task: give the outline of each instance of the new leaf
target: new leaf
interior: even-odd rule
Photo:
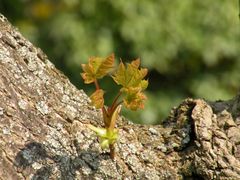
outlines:
[[[140,60],[138,59],[136,60],[131,62],[131,64],[128,63],[126,68],[122,62],[121,61],[116,72],[113,76],[112,76],[114,80],[118,85],[122,85],[124,89],[125,88],[134,87],[139,87],[144,90],[148,85],[148,81],[142,79],[147,75],[147,69],[145,68],[140,68],[139,70]]]
[[[146,100],[146,96],[141,92],[139,88],[127,88],[129,89],[124,89],[124,91],[123,91],[126,95],[124,99],[123,100],[125,107],[129,109],[134,110],[134,111],[138,109],[138,108],[143,109],[144,107],[144,101]]]
[[[93,83],[96,79],[100,79],[106,75],[106,74],[110,72],[113,67],[114,63],[114,54],[113,54],[106,58],[94,57],[93,57],[89,59],[89,63],[87,64],[82,64],[82,68],[84,72],[80,74],[84,80],[84,83],[88,84]]]
[[[88,128],[95,132],[100,139],[100,143],[102,148],[104,149],[105,148],[109,148],[109,146],[115,143],[118,138],[118,130],[116,129],[111,129],[111,130],[104,128],[99,128],[94,126],[90,124],[87,124]]]
[[[146,89],[148,85],[148,81],[143,79],[147,74],[147,69],[143,68],[139,68],[140,64],[140,60],[138,59],[134,61],[133,61],[125,67],[125,66],[122,62],[120,63],[116,72],[112,77],[117,84],[123,86],[120,91],[125,94],[125,96],[123,100],[125,106],[130,109],[132,110],[136,110],[139,108],[143,109],[144,107],[144,100],[146,100],[146,96],[141,92]]]
[[[104,99],[103,94],[104,96],[104,91],[101,89],[99,89],[95,91],[90,97],[92,104],[93,105],[98,109],[103,107],[104,105]]]

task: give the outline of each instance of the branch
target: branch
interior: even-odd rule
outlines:
[[[132,124],[124,118],[120,117],[117,125],[120,130],[120,138],[116,146],[116,160],[114,161],[110,158],[109,153],[102,150],[93,132],[86,127],[86,123],[98,126],[102,122],[101,112],[91,107],[89,99],[83,91],[76,89],[64,75],[55,68],[42,51],[34,46],[27,40],[13,27],[9,23],[2,15],[0,21],[0,175],[1,179],[121,179],[125,178],[134,179],[181,179],[185,178],[224,179],[240,179],[240,147],[239,108],[240,96],[225,102],[207,102],[203,100],[186,99],[178,108],[173,109],[164,125],[149,126]]]

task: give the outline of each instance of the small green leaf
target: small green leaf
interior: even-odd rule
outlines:
[[[95,132],[99,137],[103,137],[106,136],[107,132],[108,131],[104,128],[98,128],[90,124],[86,125],[88,126],[88,128]]]
[[[109,140],[107,139],[100,139],[100,145],[102,149],[110,148],[109,147],[110,143],[109,145]]]
[[[90,124],[89,123],[88,128],[95,132],[100,139],[100,144],[103,149],[109,147],[109,145],[114,144],[118,138],[118,130],[116,129],[111,130],[109,129],[102,128],[98,128]]]
[[[100,137],[100,144],[103,149],[105,148],[109,148],[109,145],[114,144],[118,138],[118,131],[117,129],[109,130],[108,128],[106,136],[102,137]]]

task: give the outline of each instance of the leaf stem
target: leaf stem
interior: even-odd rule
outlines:
[[[95,83],[96,90],[99,90],[100,88],[99,84],[97,80],[98,79],[94,80],[94,85]]]
[[[114,144],[110,144],[109,147],[110,151],[110,155],[111,159],[113,159],[114,161],[115,155],[115,149]]]
[[[110,109],[111,112],[115,110],[114,109],[118,106],[116,104],[120,105],[119,104],[118,102],[117,104],[117,101],[122,94],[122,92],[118,92],[118,93],[115,97],[111,106]]]
[[[122,105],[123,101],[119,101],[121,102],[115,103],[114,107],[111,108],[113,109],[114,111],[116,107],[117,108],[121,103]]]
[[[109,124],[108,119],[108,112],[104,106],[103,106],[101,110],[102,110],[102,112],[104,123],[104,127],[107,128],[108,128]]]

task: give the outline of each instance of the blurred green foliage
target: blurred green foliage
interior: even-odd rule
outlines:
[[[3,0],[0,3],[0,10],[22,33],[36,45],[42,48],[56,66],[64,72],[77,87],[86,89],[79,74],[81,70],[80,64],[86,63],[89,56],[106,56],[113,52],[125,61],[141,57],[142,65],[150,69],[149,79],[150,85],[147,93],[149,98],[145,110],[126,115],[132,120],[139,123],[159,123],[169,112],[170,108],[178,104],[185,97],[201,97],[209,100],[228,99],[233,97],[238,91],[240,79],[240,37],[238,13],[238,1],[221,0],[221,2],[205,0],[198,1],[186,0],[175,0],[171,1],[161,0],[133,0],[129,1],[121,0],[113,1],[103,0]],[[103,86],[110,89],[108,96],[110,100],[115,88],[110,86],[107,78]]]

